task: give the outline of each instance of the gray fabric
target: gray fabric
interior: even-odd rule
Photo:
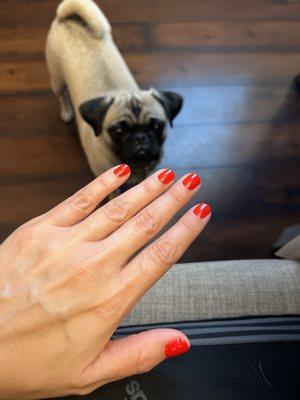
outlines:
[[[275,254],[279,257],[288,259],[293,260],[300,260],[300,235],[299,235],[290,241],[285,245],[278,250]]]
[[[137,325],[161,322],[196,320],[245,316],[266,315],[300,314],[300,263],[295,261],[279,260],[249,260],[176,264],[154,287],[149,290],[132,311],[130,315],[122,321],[122,326],[131,325]]]

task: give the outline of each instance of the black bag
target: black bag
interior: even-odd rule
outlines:
[[[211,321],[159,324],[154,325],[119,328],[115,333],[114,338],[158,327],[168,327],[180,329],[188,336],[191,342],[191,350],[184,355],[169,359],[159,365],[149,372],[106,385],[83,399],[104,400],[263,400],[300,400],[300,316],[286,316],[284,317],[266,317]]]

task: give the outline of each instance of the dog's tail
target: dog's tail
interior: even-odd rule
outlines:
[[[87,26],[94,36],[98,38],[104,38],[107,33],[110,33],[111,27],[108,21],[105,16],[97,5],[91,0],[64,0],[58,7],[56,15],[59,20],[78,19],[78,18]]]

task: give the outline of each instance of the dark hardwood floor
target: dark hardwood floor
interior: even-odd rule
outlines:
[[[269,258],[271,245],[284,227],[300,221],[300,97],[291,88],[293,78],[300,70],[300,1],[256,0],[146,0],[100,0],[101,5],[113,26],[115,39],[131,69],[142,87],[154,86],[158,88],[179,91],[185,98],[185,106],[167,140],[164,160],[160,167],[174,168],[178,177],[189,171],[199,172],[203,179],[203,188],[195,200],[208,201],[213,207],[213,217],[207,230],[188,250],[181,261],[212,260],[246,258]],[[20,224],[52,207],[86,183],[92,178],[78,140],[75,127],[62,124],[58,116],[58,104],[49,89],[48,75],[44,58],[44,46],[46,34],[59,2],[55,0],[2,0],[0,14],[0,214],[0,241]]]

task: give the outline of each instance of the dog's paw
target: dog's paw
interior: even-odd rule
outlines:
[[[60,115],[61,118],[63,122],[67,123],[71,122],[74,116],[73,110],[70,108],[68,109],[62,109]]]

